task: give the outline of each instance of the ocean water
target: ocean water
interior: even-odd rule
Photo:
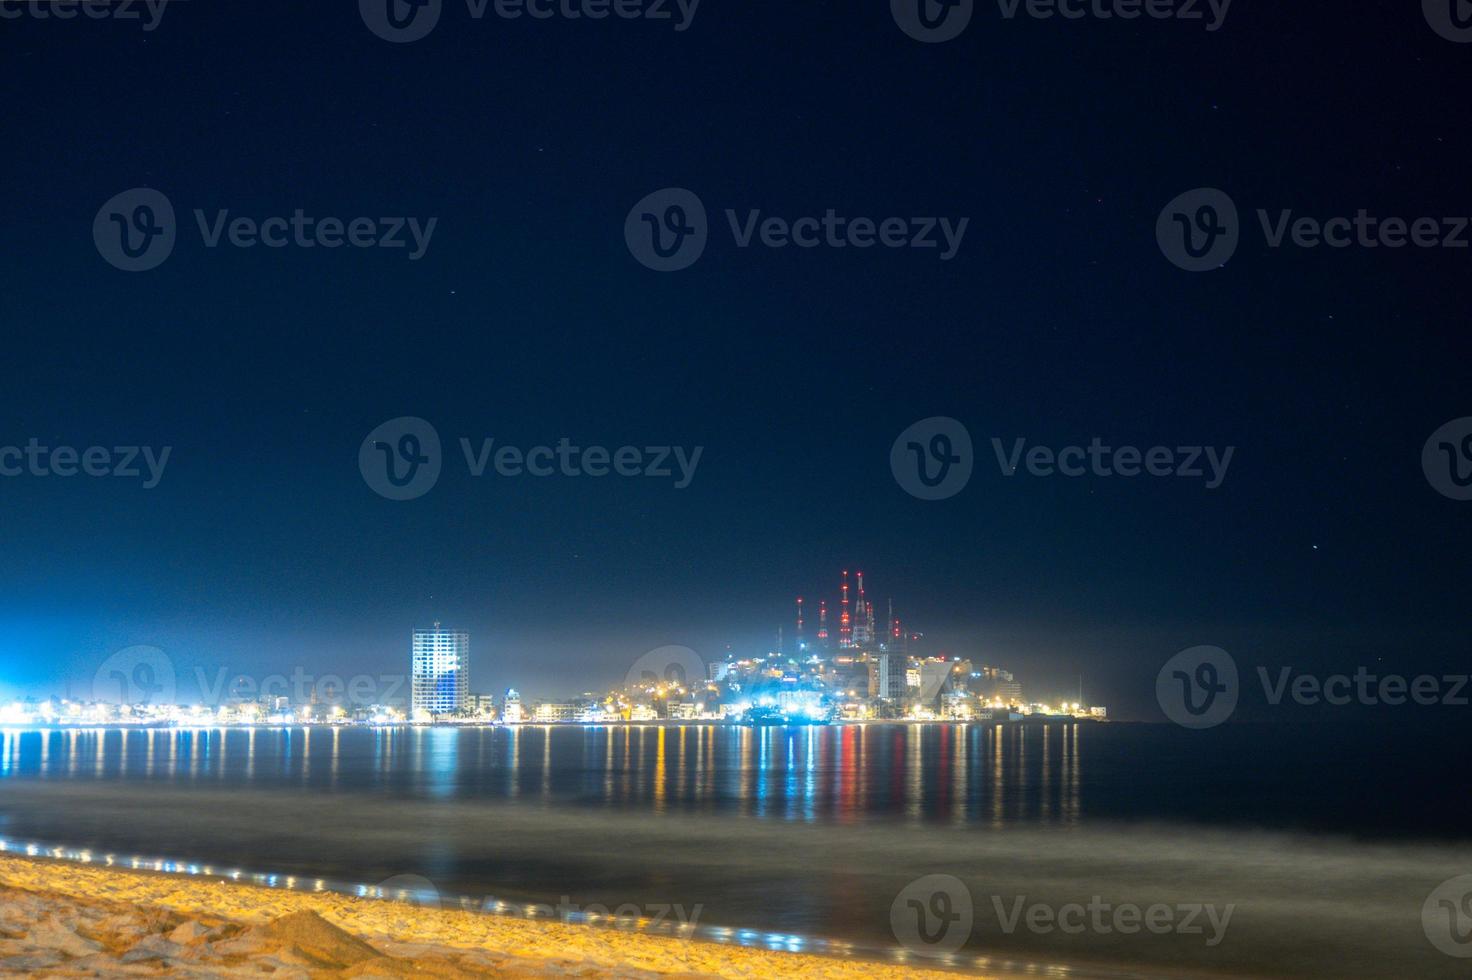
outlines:
[[[448,901],[538,903],[576,909],[664,909],[670,918],[776,936],[793,948],[818,938],[850,943],[859,956],[951,954],[950,963],[1066,975],[1465,976],[1469,963],[1433,943],[1443,922],[1452,953],[1472,943],[1472,911],[1431,893],[1449,879],[1472,872],[1465,751],[1456,730],[1401,730],[1382,725],[1270,728],[1233,725],[1198,733],[1167,726],[1107,724],[760,727],[705,726],[0,731],[0,837],[346,882],[423,881]],[[1153,908],[1156,928],[1131,930],[1131,910]]]

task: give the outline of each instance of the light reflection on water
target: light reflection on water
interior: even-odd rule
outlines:
[[[526,798],[665,812],[729,812],[763,819],[850,822],[872,815],[902,817],[914,822],[1073,824],[1080,820],[1080,744],[1092,726],[1077,724],[1022,726],[966,724],[925,726],[883,725],[784,728],[683,725],[477,727],[74,729],[0,731],[0,778],[139,780],[189,784],[210,780],[224,784],[293,785],[332,792],[377,791],[435,799]]]
[[[344,728],[0,730],[0,835],[15,840],[223,864],[305,879],[375,881],[409,873],[429,878],[444,895],[495,895],[509,903],[680,903],[741,936],[822,937],[871,949],[893,945],[890,904],[919,875],[954,874],[971,889],[978,924],[963,955],[1037,964],[1089,962],[1180,977],[1195,970],[1283,976],[1321,976],[1323,949],[1342,950],[1341,977],[1440,976],[1456,963],[1427,946],[1416,914],[1427,894],[1455,869],[1472,866],[1456,741],[1366,727],[1283,732],[1228,726],[1201,733],[1162,726],[973,724],[747,728],[668,726],[469,728]],[[1236,903],[1230,940],[1210,949],[1192,936],[1050,935],[1000,931],[996,905],[1022,897],[1054,906],[1091,900]],[[1332,750],[1368,775],[1394,773],[1399,792],[1368,794],[1322,761]]]

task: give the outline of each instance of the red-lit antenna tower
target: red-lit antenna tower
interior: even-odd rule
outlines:
[[[860,570],[857,574],[858,590],[858,597],[852,633],[853,642],[855,646],[866,647],[874,642],[876,638],[874,612],[872,605],[868,603],[864,583],[864,574]]]
[[[827,618],[826,600],[820,600],[820,622],[817,636],[822,646],[827,647],[829,636],[826,622]]]
[[[850,648],[852,644],[852,631],[850,611],[849,586],[848,578],[849,572],[844,569],[842,573],[841,596],[840,632],[840,648]]]

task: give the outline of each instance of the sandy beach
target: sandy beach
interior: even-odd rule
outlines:
[[[8,855],[0,857],[0,973],[51,976],[114,976],[119,975],[325,977],[544,977],[627,978],[682,977],[760,978],[781,976],[834,980],[913,977],[955,977],[956,973],[748,948],[553,922],[541,922],[328,893],[287,891],[231,882]]]

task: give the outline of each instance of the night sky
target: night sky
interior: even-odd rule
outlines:
[[[437,619],[471,631],[476,690],[551,695],[613,685],[646,649],[684,643],[708,659],[767,649],[797,594],[836,601],[839,570],[864,569],[871,596],[926,634],[927,649],[1009,666],[1036,695],[1085,690],[1120,716],[1154,718],[1154,672],[1180,648],[1214,643],[1248,664],[1466,672],[1472,505],[1437,494],[1421,471],[1422,444],[1443,423],[1468,415],[1472,249],[1268,248],[1255,209],[1312,215],[1469,216],[1468,46],[1438,38],[1415,3],[1233,4],[1220,31],[1197,22],[1006,19],[988,2],[956,41],[924,45],[902,34],[883,0],[703,0],[687,31],[667,22],[472,19],[457,0],[423,41],[391,45],[367,30],[355,3],[267,3],[174,3],[155,31],[119,21],[2,19],[5,262],[0,264],[0,445],[172,446],[159,486],[115,478],[0,477],[0,694],[82,692],[109,653],[137,643],[162,647],[183,670],[375,672],[406,669],[411,628]],[[736,248],[724,209],[782,215],[970,217],[961,251]],[[694,480],[469,477],[459,438],[502,443],[705,447]],[[989,440],[1085,446],[1093,436],[1113,445],[1237,447],[1225,480],[1003,477]],[[243,215],[438,217],[429,250],[204,247],[194,209]],[[661,187],[691,188],[710,210],[711,244],[692,268],[662,275],[635,262],[622,233],[631,206]],[[1191,274],[1165,261],[1154,235],[1165,202],[1194,187],[1221,187],[1241,210],[1242,244],[1223,269]],[[104,201],[134,186],[160,189],[179,211],[179,244],[157,270],[125,274],[99,257],[91,226]],[[922,502],[896,485],[888,453],[902,429],[932,415],[960,419],[977,447],[971,483],[950,500]],[[428,495],[397,503],[372,492],[356,464],[366,434],[399,415],[430,420],[444,444],[444,473]]]

